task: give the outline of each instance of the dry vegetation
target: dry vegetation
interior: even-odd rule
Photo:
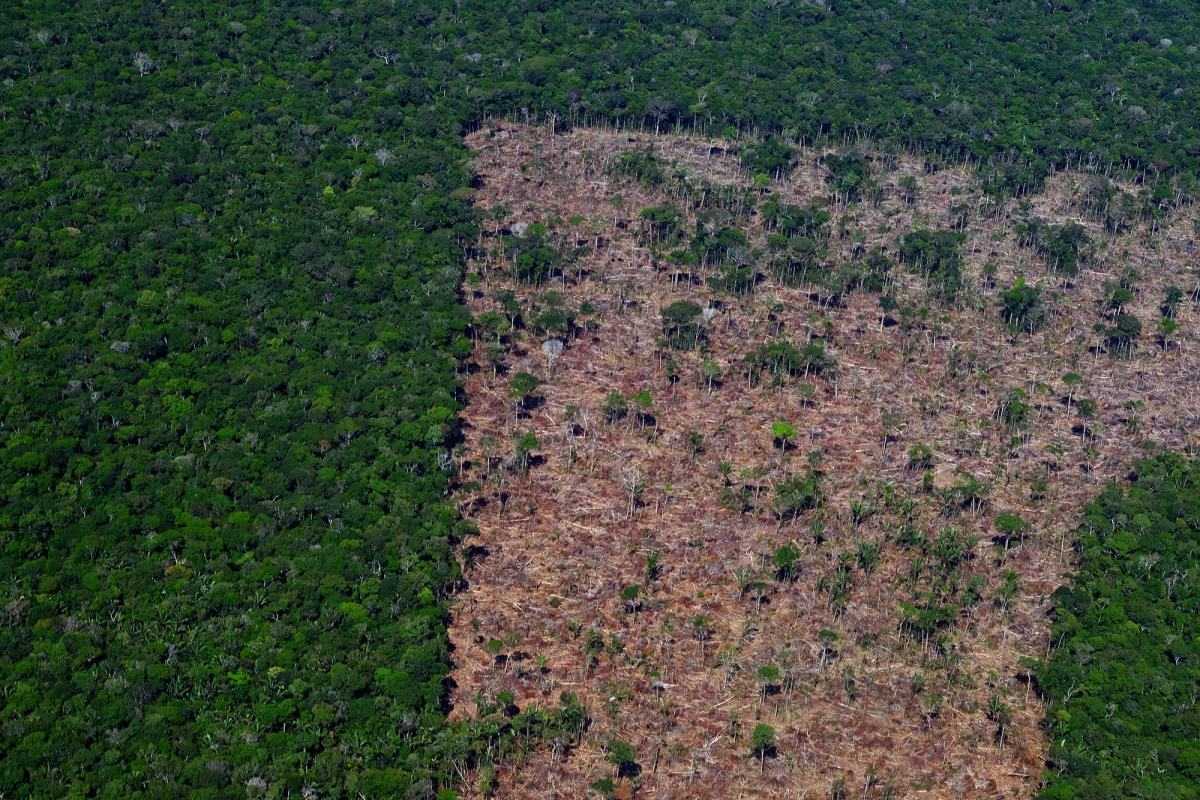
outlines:
[[[965,169],[928,170],[918,158],[873,159],[881,200],[832,206],[831,262],[855,259],[855,243],[895,251],[896,237],[916,228],[950,228],[952,205],[969,204],[964,296],[950,307],[931,298],[922,279],[898,267],[897,298],[917,314],[883,316],[877,293],[857,292],[830,304],[810,287],[788,288],[766,278],[745,298],[716,294],[701,282],[674,281],[638,240],[640,210],[669,202],[695,218],[680,200],[605,169],[622,151],[651,147],[661,160],[717,184],[750,185],[728,143],[590,130],[564,134],[499,123],[470,137],[482,182],[475,202],[491,212],[466,294],[476,314],[498,309],[497,294],[510,289],[527,311],[553,291],[572,309],[591,303],[550,369],[540,335],[515,330],[495,375],[481,338],[468,384],[463,510],[480,527],[454,613],[455,715],[473,715],[477,699],[511,691],[517,705],[553,705],[561,691],[575,692],[589,709],[592,724],[570,752],[546,750],[499,775],[498,797],[581,798],[597,780],[615,775],[604,748],[614,739],[636,746],[640,776],[615,778],[615,796],[824,798],[843,797],[1029,797],[1036,791],[1046,746],[1038,724],[1043,712],[1021,659],[1042,657],[1048,648],[1046,600],[1071,569],[1071,534],[1084,504],[1146,450],[1196,446],[1197,304],[1185,296],[1174,343],[1163,348],[1152,335],[1166,285],[1195,288],[1196,234],[1190,207],[1114,236],[1078,209],[1084,174],[1057,174],[1039,196],[990,208]],[[498,244],[501,231],[556,219],[551,234],[583,250],[565,278],[539,288],[518,284]],[[1072,280],[1054,273],[1014,234],[1015,221],[1032,211],[1051,221],[1079,220],[1097,248]],[[748,385],[741,366],[749,350],[775,339],[822,341],[836,360],[835,373]],[[1145,331],[1128,359],[1098,350],[1104,284],[1130,266],[1141,272],[1130,307]],[[1002,322],[997,297],[1020,274],[1046,288],[1053,313],[1042,331],[1016,335]],[[715,306],[702,351],[663,348],[660,310],[679,299]],[[914,530],[932,539],[949,527],[977,539],[954,575],[942,574],[930,558],[914,573]],[[767,190],[801,205],[830,195],[820,152],[804,151],[792,175]],[[775,518],[772,487],[811,470],[820,473],[825,502],[790,519]],[[902,605],[938,587],[959,610],[949,625],[926,637],[903,623]],[[603,410],[608,394],[649,391],[651,407],[610,423]],[[517,409],[508,387],[519,371],[542,377],[544,401]],[[1000,402],[1013,389],[1024,390],[1030,418],[1010,431],[996,415]],[[1030,534],[1006,548],[993,542],[998,514],[1020,514]],[[751,731],[762,722],[774,727],[778,747],[761,758],[751,753]],[[944,492],[970,475],[984,488],[979,502],[961,503]],[[771,556],[789,543],[800,553],[794,576],[780,576]],[[733,221],[760,250],[764,236],[752,214]],[[531,431],[538,439],[527,471],[513,440]],[[790,447],[779,447],[771,427],[783,420],[797,431]],[[920,197],[909,204],[897,187],[904,175],[916,176]],[[915,444],[930,448],[930,472],[909,462]],[[718,364],[723,378],[710,386],[702,367],[706,358]],[[1000,718],[995,703],[1010,707],[1013,720],[999,740]],[[1079,415],[1079,399],[1095,401],[1094,416]],[[1062,381],[1072,371],[1083,378],[1074,389]]]

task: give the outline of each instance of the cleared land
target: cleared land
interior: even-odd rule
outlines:
[[[479,337],[466,414],[463,509],[479,526],[453,622],[455,715],[474,715],[477,698],[511,693],[516,705],[552,705],[564,690],[580,695],[593,719],[577,747],[546,750],[498,776],[498,797],[579,798],[599,779],[612,778],[617,797],[756,797],[853,797],[1029,797],[1036,791],[1046,748],[1039,726],[1043,712],[1021,660],[1047,653],[1047,598],[1071,570],[1072,534],[1083,505],[1142,452],[1197,445],[1196,231],[1191,208],[1172,209],[1113,233],[1090,203],[1095,177],[1060,172],[1038,196],[996,205],[983,196],[969,171],[869,153],[875,196],[847,204],[832,198],[825,152],[805,150],[790,175],[753,194],[803,206],[818,200],[830,211],[829,266],[861,262],[877,245],[894,257],[899,236],[921,228],[963,230],[964,289],[954,303],[935,299],[925,278],[897,264],[886,283],[896,307],[882,310],[879,292],[830,293],[814,285],[780,286],[769,268],[763,216],[739,201],[715,215],[721,187],[751,187],[730,143],[587,129],[563,134],[500,122],[471,136],[481,182],[475,201],[489,219],[465,292],[476,315],[492,312],[510,323]],[[760,280],[745,296],[715,292],[703,282],[714,268],[674,269],[653,252],[641,211],[650,206],[677,208],[691,236],[698,220],[744,230]],[[1034,215],[1050,223],[1079,222],[1093,242],[1077,276],[1064,276],[1018,239],[1017,223]],[[515,280],[510,243],[531,224],[548,224],[544,241],[570,256],[563,274],[536,287]],[[835,365],[782,376],[748,376],[747,358],[758,346],[779,341],[821,345]],[[1036,333],[1014,333],[1000,316],[999,297],[1019,275],[1042,287],[1049,318]],[[664,348],[661,311],[680,299],[714,309],[702,323],[703,349]],[[1103,310],[1124,275],[1131,292],[1119,310],[1140,318],[1144,330],[1129,356],[1108,352],[1094,326],[1112,324],[1118,309]],[[776,489],[790,478],[815,476],[821,492],[815,507],[779,514]],[[619,172],[623,152],[647,152],[674,177],[658,187]],[[1154,332],[1168,285],[1183,289],[1176,330],[1160,343]],[[616,739],[635,746],[637,767],[616,776],[606,748]],[[759,723],[774,728],[776,749],[752,754],[751,734]],[[513,396],[513,377],[525,371],[545,381],[523,401]],[[1026,525],[1005,544],[995,520],[1011,513]],[[627,411],[605,410],[612,392],[626,397]],[[563,340],[562,353],[549,360],[542,344]],[[555,334],[556,308],[575,319]],[[782,420],[796,432],[781,438],[772,427]],[[1133,196],[1144,187],[1116,185]]]

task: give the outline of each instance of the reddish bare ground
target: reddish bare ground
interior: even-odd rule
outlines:
[[[454,607],[454,714],[473,715],[477,697],[512,691],[518,705],[555,705],[560,692],[575,692],[588,707],[592,722],[570,753],[542,751],[501,774],[496,797],[581,798],[596,779],[614,776],[604,746],[615,738],[636,746],[641,775],[616,780],[618,796],[824,798],[844,779],[847,797],[1022,798],[1035,794],[1047,746],[1038,724],[1044,709],[1023,680],[1022,657],[1043,657],[1048,647],[1047,598],[1071,571],[1071,539],[1085,503],[1147,448],[1197,445],[1196,303],[1184,300],[1177,346],[1161,348],[1152,335],[1165,285],[1195,286],[1196,238],[1190,211],[1115,238],[1074,209],[1084,175],[1057,174],[1031,207],[1051,221],[1080,220],[1100,247],[1069,288],[1013,236],[1016,202],[992,214],[974,213],[967,228],[968,302],[952,309],[928,300],[921,280],[905,273],[901,296],[930,309],[923,324],[882,327],[877,294],[853,293],[844,307],[820,307],[808,292],[765,281],[747,298],[718,297],[703,285],[670,282],[635,236],[642,207],[678,201],[607,173],[604,165],[622,151],[650,146],[663,160],[716,183],[746,184],[728,143],[589,130],[564,135],[500,122],[470,137],[483,183],[474,201],[492,212],[467,295],[476,313],[496,309],[495,293],[510,288],[526,306],[553,289],[573,308],[590,301],[592,326],[571,338],[550,372],[536,335],[517,333],[498,377],[478,346],[479,369],[468,378],[467,445],[463,507],[481,531],[469,543],[483,548]],[[979,537],[959,580],[983,576],[982,599],[956,617],[939,647],[901,631],[901,605],[939,576],[908,577],[915,551],[896,540],[905,518],[931,537],[950,526]],[[947,228],[952,204],[981,198],[969,172],[951,169],[925,174],[922,161],[905,156],[891,169],[874,165],[887,191],[882,204],[834,208],[872,247],[921,226]],[[587,242],[580,275],[541,289],[517,285],[495,247],[495,232],[510,225],[577,216],[571,237]],[[799,343],[820,335],[837,359],[836,379],[810,378],[817,395],[807,404],[795,385],[748,387],[739,366],[750,349],[779,335]],[[1142,272],[1132,309],[1147,331],[1129,360],[1094,351],[1103,285],[1131,264]],[[711,297],[724,304],[706,329],[707,352],[668,351],[678,364],[678,382],[669,382],[660,345],[660,309],[680,298],[706,304]],[[1013,337],[999,318],[997,295],[1019,272],[1061,294],[1045,330]],[[770,511],[771,487],[808,469],[810,452],[820,451],[826,505],[781,524]],[[982,508],[945,511],[938,491],[927,491],[906,453],[916,443],[932,447],[937,490],[969,472],[989,487]],[[795,203],[828,195],[819,152],[806,151],[792,176],[773,188]],[[652,394],[654,423],[606,422],[601,410],[608,392]],[[1018,445],[994,418],[999,400],[1012,387],[1025,390],[1034,413]],[[518,370],[546,377],[544,404],[518,417],[507,390]],[[1007,553],[992,543],[994,518],[1005,511],[1022,515],[1033,533]],[[789,541],[803,553],[797,581],[777,581],[769,557]],[[514,435],[535,431],[541,460],[524,475],[512,463]],[[852,585],[844,609],[831,608],[827,585],[847,552]],[[1084,377],[1073,397],[1096,400],[1096,418],[1084,419],[1061,403],[1070,370]],[[774,727],[779,745],[773,757],[750,756],[749,732],[761,721]],[[986,710],[990,697],[1001,697],[1014,714],[1002,746]],[[791,452],[774,446],[771,425],[785,419],[800,433]],[[919,177],[921,199],[911,207],[897,197],[896,182],[906,173]],[[853,557],[862,541],[880,544],[880,563],[868,574]],[[710,390],[699,369],[704,357],[720,363],[726,380]],[[750,486],[749,509],[723,508],[720,497]],[[643,585],[639,610],[629,610],[618,594],[628,584]],[[777,666],[779,691],[763,694],[758,669]],[[584,646],[592,629],[603,637],[604,651],[589,665]],[[661,554],[661,573],[647,582],[644,568],[651,551]],[[1017,574],[1016,597],[1001,596],[1007,570]],[[693,430],[704,436],[703,451],[691,455],[686,437]],[[849,259],[852,242],[834,235],[838,261]],[[994,287],[980,277],[987,261],[998,265]],[[696,617],[709,618],[707,642],[697,638]],[[645,486],[630,514],[630,483]],[[813,521],[824,524],[825,542],[814,542]],[[827,653],[820,631],[838,634]],[[1044,497],[1032,499],[1037,480],[1045,480]]]

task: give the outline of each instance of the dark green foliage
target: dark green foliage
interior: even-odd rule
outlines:
[[[784,176],[790,171],[795,155],[791,147],[775,138],[769,138],[762,142],[750,144],[743,147],[741,155],[741,165],[743,169],[752,174],[762,173],[777,178]]]
[[[0,21],[5,113],[0,114],[0,321],[21,336],[0,346],[0,567],[6,611],[0,630],[0,794],[13,797],[208,798],[300,795],[306,785],[322,797],[431,797],[454,778],[453,765],[513,756],[536,736],[561,730],[559,713],[528,711],[475,728],[444,723],[446,596],[460,578],[455,543],[469,532],[446,498],[457,440],[461,360],[470,353],[469,318],[458,297],[464,254],[478,241],[461,134],[469,115],[437,87],[444,78],[407,18],[385,3],[356,3],[337,13],[289,4],[179,2],[94,7],[60,2],[8,4]],[[527,281],[553,273],[553,254],[519,247]],[[486,322],[479,335],[498,342],[521,311]]]
[[[910,467],[916,469],[926,469],[933,465],[933,451],[929,446],[922,444],[912,445],[908,452],[908,462]]]
[[[1131,287],[1118,283],[1110,282],[1106,282],[1104,287],[1107,293],[1103,302],[1103,310],[1120,312],[1130,303],[1135,299],[1136,295]]]
[[[570,309],[562,307],[552,306],[539,311],[530,322],[530,330],[539,335],[557,335],[565,338],[570,336],[574,330],[575,324],[575,315]]]
[[[878,563],[881,551],[881,545],[877,542],[870,542],[864,541],[859,543],[856,552],[856,557],[858,565],[865,573],[871,573]]]
[[[549,243],[544,232],[532,227],[525,235],[509,237],[507,243],[508,251],[513,263],[517,280],[526,284],[541,285],[562,274],[565,259],[560,251]]]
[[[1066,275],[1073,276],[1078,273],[1080,263],[1090,247],[1091,241],[1082,225],[1073,221],[1057,226],[1048,224],[1038,220],[1031,220],[1017,225],[1018,242],[1032,248],[1045,258],[1051,269]]]
[[[1047,783],[1040,796],[1044,800],[1099,798],[1160,798],[1182,800],[1200,797],[1200,706],[1194,701],[1200,680],[1200,517],[1200,465],[1169,455],[1139,463],[1129,484],[1111,485],[1086,510],[1078,535],[1079,568],[1070,585],[1055,591],[1054,654],[1037,672],[1038,686],[1048,701],[1046,725],[1052,743]]]
[[[904,602],[900,604],[901,616],[901,630],[907,635],[921,642],[926,642],[939,631],[949,626],[957,618],[958,610],[954,605],[938,603],[932,593],[914,602]]]
[[[835,359],[827,353],[823,345],[815,340],[799,348],[784,340],[759,346],[746,356],[745,368],[748,379],[753,383],[758,383],[763,377],[768,376],[777,381],[790,377],[827,373],[836,365]]]
[[[1032,408],[1025,402],[1026,396],[1024,390],[1018,388],[1009,390],[999,402],[995,413],[996,417],[1010,433],[1014,433],[1026,427],[1032,414]]]
[[[526,372],[518,372],[511,378],[509,393],[512,398],[525,402],[537,395],[542,382],[538,377]]]
[[[622,152],[612,167],[612,172],[617,175],[629,177],[650,188],[655,188],[660,186],[666,181],[667,175],[665,167],[652,149],[648,148],[642,150],[633,150]]]
[[[829,211],[817,203],[811,203],[806,206],[780,203],[778,196],[773,196],[762,204],[760,211],[765,229],[788,238],[802,237],[825,241],[829,236],[828,224],[831,216]]]
[[[639,586],[635,584],[623,587],[620,593],[621,601],[622,599],[626,611],[632,613],[640,610],[640,603],[638,599],[640,590]]]
[[[831,154],[823,160],[830,173],[827,181],[835,196],[841,200],[854,201],[860,200],[871,182],[870,171],[870,162],[865,156],[854,154],[839,155]]]
[[[750,293],[754,288],[759,278],[753,263],[747,263],[741,264],[736,263],[723,266],[713,275],[706,279],[707,285],[715,292],[740,296]]]
[[[1024,330],[1032,332],[1041,328],[1046,323],[1047,313],[1042,297],[1042,291],[1040,287],[1027,284],[1024,277],[1018,277],[1012,287],[1001,294],[1001,309],[1004,320],[1013,330]]]
[[[911,269],[927,278],[936,294],[944,299],[951,299],[956,296],[961,288],[963,259],[960,250],[965,238],[964,234],[951,231],[933,231],[922,229],[904,235],[900,241],[899,260]]]
[[[1042,190],[1049,173],[1051,165],[1043,156],[1030,156],[1027,152],[1010,160],[995,161],[986,165],[980,170],[983,190],[987,195],[1000,198],[1019,197]]]
[[[1164,317],[1173,319],[1178,315],[1179,308],[1184,296],[1183,290],[1179,287],[1175,285],[1169,285],[1164,291],[1164,295],[1160,310]]]
[[[771,258],[771,270],[774,277],[784,286],[799,286],[805,284],[821,284],[829,275],[826,259],[827,246],[825,241],[805,236],[798,236],[784,241]]]
[[[734,227],[721,225],[718,218],[708,217],[699,221],[690,248],[700,263],[705,266],[746,265],[751,259],[749,246],[745,233]]]
[[[773,197],[764,203],[761,211],[765,228],[770,232],[768,244],[771,251],[771,269],[777,280],[788,286],[819,283],[826,278],[825,255],[830,234],[828,225],[830,218],[829,211],[814,203],[804,206],[780,203],[777,197]]]
[[[534,432],[527,432],[517,436],[514,441],[514,445],[517,468],[520,473],[524,473],[528,471],[531,463],[531,456],[534,450],[538,449],[542,445]]]
[[[614,392],[607,395],[603,409],[604,416],[607,422],[614,423],[626,417],[628,413],[628,402],[624,395],[620,393]]]
[[[1129,355],[1136,346],[1137,340],[1141,336],[1142,328],[1140,320],[1132,314],[1126,313],[1120,313],[1115,316],[1111,325],[1099,325],[1099,331],[1111,353],[1123,355]]]
[[[642,242],[649,245],[668,246],[676,244],[684,238],[686,226],[686,220],[680,211],[671,205],[646,207],[639,215],[643,225],[642,232]]]
[[[789,544],[776,549],[772,556],[772,563],[775,569],[777,580],[795,580],[799,575],[799,562],[802,555],[801,551],[793,545]]]
[[[1158,214],[1173,196],[1167,175],[1196,169],[1199,62],[1167,37],[1198,28],[1195,3],[1116,4],[1000,2],[986,11],[934,2],[817,4],[542,2],[395,5],[373,0],[333,7],[247,3],[8,3],[0,21],[0,67],[5,89],[0,125],[0,319],[9,334],[0,348],[0,574],[5,575],[0,792],[8,796],[241,797],[261,779],[269,796],[298,796],[308,784],[321,796],[432,797],[454,777],[452,765],[507,760],[539,736],[566,741],[583,729],[583,710],[573,701],[554,713],[495,706],[476,729],[444,725],[445,596],[459,578],[453,545],[466,532],[446,499],[469,320],[457,297],[463,258],[477,241],[463,133],[490,115],[528,115],[528,119],[783,131],[805,140],[861,135],[943,156],[987,159],[988,191],[1017,195],[1074,158],[1164,171],[1136,198],[1097,178],[1083,200],[1112,232]],[[719,277],[726,289],[744,292],[754,255],[728,221],[700,235],[680,263],[744,271]],[[561,277],[572,252],[534,229],[506,242],[518,278],[536,285]],[[905,259],[949,295],[957,290],[961,263],[934,243]],[[816,352],[760,354],[750,373],[778,376],[832,365],[818,345]],[[1151,780],[1196,769],[1191,749],[1173,746],[1136,753]],[[654,156],[634,151],[616,170],[649,186],[674,180]],[[734,215],[752,211],[746,192],[710,186],[690,195]],[[837,192],[861,191],[862,164],[830,162]],[[746,167],[778,173],[787,146],[767,140]],[[1141,325],[1117,315],[1108,344],[1129,351]],[[539,331],[561,332],[565,320],[544,308],[532,316]],[[1161,725],[1197,726],[1171,704],[1159,704]],[[795,279],[809,280],[822,256],[800,250]],[[510,328],[522,324],[521,305],[512,297],[503,306]],[[506,332],[493,319],[485,334],[498,343]]]
[[[627,775],[636,771],[637,765],[636,759],[637,755],[634,746],[627,742],[619,740],[612,740],[608,746],[608,761],[615,766],[619,775]]]
[[[616,786],[615,782],[610,778],[605,777],[592,783],[589,788],[594,792],[605,798],[615,797]]]
[[[816,508],[822,504],[823,500],[819,474],[812,472],[806,474],[794,476],[779,483],[775,488],[773,503],[774,512],[779,519],[794,519],[803,511]]]
[[[976,538],[951,527],[943,530],[932,540],[913,525],[905,525],[900,531],[897,540],[900,545],[917,552],[910,564],[908,577],[913,599],[900,604],[902,630],[909,636],[921,642],[928,642],[972,605],[978,602],[982,576],[975,574],[968,577],[964,586],[964,573],[973,557]]]
[[[890,258],[878,248],[873,248],[862,261],[856,261],[851,264],[851,269],[847,274],[847,291],[854,290],[861,290],[869,292],[883,292],[888,283],[893,265]]]
[[[795,2],[765,7],[739,0],[721,6],[708,0],[681,0],[668,6],[587,0],[546,3],[522,1],[451,6],[435,2],[405,16],[404,39],[426,47],[412,60],[422,68],[406,84],[405,95],[440,89],[469,99],[481,113],[527,113],[541,123],[552,113],[565,122],[614,121],[654,128],[674,125],[716,133],[728,128],[782,132],[806,140],[864,136],[900,147],[917,147],[937,156],[992,160],[984,174],[990,193],[1015,196],[1038,188],[1051,168],[1083,156],[1107,164],[1192,171],[1199,150],[1200,108],[1189,91],[1200,82],[1200,64],[1188,53],[1185,33],[1200,27],[1197,7],[1185,0],[1131,6],[1106,0],[1086,7],[1066,2],[1052,5],[1002,0],[988,9],[923,0],[877,3],[858,0],[834,6]]]
[[[997,539],[1007,552],[1012,541],[1021,539],[1026,535],[1028,528],[1027,524],[1021,516],[1013,513],[1006,513],[998,516],[994,522],[995,528],[998,533]]]
[[[703,320],[701,307],[689,301],[676,301],[661,311],[663,331],[667,346],[682,349],[692,349],[700,343]]]

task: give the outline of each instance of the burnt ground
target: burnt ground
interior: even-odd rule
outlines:
[[[551,366],[529,324],[505,336],[502,363],[494,372],[481,334],[467,388],[461,507],[480,528],[453,612],[454,715],[475,714],[476,699],[511,692],[518,706],[554,706],[561,692],[574,692],[588,707],[592,723],[570,751],[544,749],[499,774],[497,797],[580,799],[599,778],[614,778],[616,796],[826,798],[843,782],[846,797],[1021,798],[1035,794],[1048,746],[1038,724],[1044,714],[1023,659],[1043,657],[1049,645],[1048,597],[1071,573],[1072,535],[1085,504],[1141,454],[1197,445],[1197,306],[1185,297],[1172,341],[1162,347],[1153,335],[1165,286],[1195,287],[1197,236],[1190,207],[1113,236],[1080,208],[1086,175],[1060,172],[1034,197],[990,207],[965,168],[928,169],[920,158],[873,156],[872,171],[884,190],[879,201],[832,205],[831,264],[852,261],[856,244],[895,251],[896,238],[911,229],[949,227],[953,205],[968,205],[965,296],[950,307],[932,298],[923,280],[899,267],[893,293],[910,312],[883,314],[878,293],[857,292],[834,304],[812,287],[779,286],[764,267],[762,282],[745,298],[715,293],[701,282],[675,278],[639,239],[641,209],[668,203],[697,216],[677,194],[612,173],[621,152],[651,147],[662,163],[717,185],[749,186],[730,143],[589,129],[556,135],[542,129],[496,123],[470,137],[481,182],[474,199],[488,220],[465,291],[475,314],[502,309],[496,295],[511,290],[530,320],[539,308],[587,305]],[[538,288],[517,283],[499,244],[502,231],[548,222],[550,239],[581,252],[561,278]],[[1026,214],[1083,223],[1097,246],[1077,277],[1059,276],[1016,237],[1015,222]],[[837,362],[833,372],[749,384],[742,366],[749,350],[776,339],[822,342]],[[1145,330],[1130,358],[1103,352],[1097,332],[1106,286],[1131,265],[1141,274],[1129,307]],[[1033,335],[1011,332],[997,312],[999,295],[1021,273],[1052,296],[1050,322]],[[704,351],[663,348],[660,310],[681,298],[717,308],[704,327]],[[805,150],[793,173],[768,189],[797,204],[829,196],[821,151]],[[814,471],[819,474],[825,501],[791,519],[777,520],[770,503],[775,484]],[[511,377],[522,370],[543,377],[542,400],[518,409],[508,393]],[[603,412],[607,394],[645,391],[651,404],[610,423]],[[604,748],[614,739],[636,746],[639,775],[615,776]],[[932,603],[955,609],[930,632],[906,623],[905,606]],[[1009,430],[996,411],[1012,389],[1024,390],[1029,419]],[[947,562],[932,543],[947,528],[974,538],[966,553]],[[1029,532],[1006,548],[994,542],[998,514],[1022,516]],[[774,727],[778,747],[762,757],[751,754],[750,733],[761,722]],[[793,576],[779,576],[771,555],[789,543],[799,554]],[[760,250],[764,236],[755,213],[732,215]],[[969,475],[982,487],[974,504],[946,494]],[[526,471],[513,440],[530,431],[538,438]],[[931,480],[908,456],[914,444],[929,447]],[[776,421],[788,421],[797,435],[782,449],[771,431]],[[904,175],[916,176],[920,198],[909,204],[898,187]],[[1012,711],[1001,740],[998,702]],[[709,383],[704,360],[717,364],[721,379]],[[1080,399],[1094,402],[1094,414],[1080,415]]]

